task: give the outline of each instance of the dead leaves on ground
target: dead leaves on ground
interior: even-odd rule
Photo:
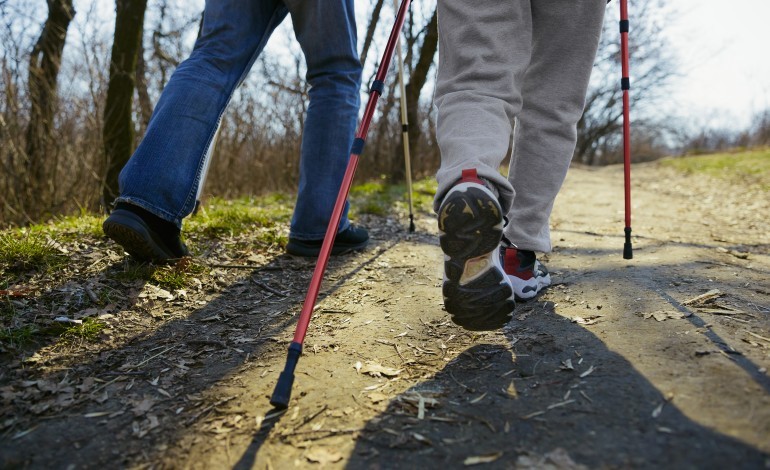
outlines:
[[[744,312],[722,303],[717,302],[718,299],[726,295],[726,294],[717,289],[713,289],[703,294],[682,302],[683,305],[692,307],[696,309],[700,312],[723,315],[736,315]]]
[[[686,318],[692,315],[691,313],[684,313],[679,311],[673,310],[660,310],[652,312],[644,313],[643,316],[644,319],[648,319],[653,318],[659,322],[665,321],[669,319],[681,319]]]
[[[372,361],[366,361],[363,366],[359,366],[360,362],[356,364],[356,368],[359,372],[375,377],[380,377],[384,376],[389,377],[396,377],[401,373],[403,369],[397,369],[389,367],[384,366],[376,362]]]
[[[716,288],[703,294],[682,302],[682,306],[694,309],[699,313],[732,316],[740,314],[745,314],[746,312],[720,302],[717,300],[727,295]],[[680,310],[669,309],[643,313],[643,318],[647,319],[654,318],[657,322],[662,322],[670,319],[677,320],[691,317],[694,313],[684,308]]]

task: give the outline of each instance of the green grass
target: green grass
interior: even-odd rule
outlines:
[[[121,271],[115,274],[116,279],[123,281],[140,281],[151,282],[159,287],[168,290],[182,289],[191,285],[192,277],[203,272],[207,269],[202,265],[192,261],[190,262],[181,262],[175,265],[165,266],[160,266],[145,264],[130,263]]]
[[[37,328],[33,325],[21,325],[17,319],[19,314],[15,305],[5,296],[0,296],[0,349],[19,349],[29,345],[32,341],[34,336],[37,332]]]
[[[371,181],[352,187],[350,192],[351,210],[351,215],[360,214],[387,215],[395,209],[408,210],[407,188],[405,184],[388,185],[383,177],[380,181]],[[436,191],[435,178],[427,178],[413,182],[412,193],[412,202],[415,211],[428,212],[432,211],[433,198]]]
[[[82,212],[77,215],[62,217],[50,222],[26,227],[0,230],[0,289],[9,289],[15,286],[60,286],[71,282],[85,286],[87,277],[92,275],[86,267],[94,266],[91,247],[97,250],[107,245],[101,228],[104,215]],[[279,193],[267,196],[227,200],[216,198],[209,199],[198,214],[185,220],[183,234],[195,246],[205,246],[221,242],[235,252],[250,252],[285,247],[295,196]],[[64,344],[99,340],[107,324],[94,318],[85,319],[82,324],[49,323],[37,311],[52,311],[60,306],[61,299],[54,294],[36,290],[18,300],[0,296],[0,351],[23,349],[42,341],[60,341]],[[109,274],[95,293],[96,299],[85,298],[70,306],[64,314],[73,314],[88,306],[103,307],[124,298],[120,294],[127,284],[149,283],[172,292],[190,287],[195,277],[204,279],[209,268],[194,258],[169,266],[130,262],[108,267]],[[385,177],[353,187],[351,194],[351,213],[401,216],[408,210],[405,184],[391,185]],[[414,182],[412,196],[415,212],[431,212],[436,186],[433,177]],[[69,251],[61,250],[61,244]]]
[[[100,334],[106,327],[105,323],[92,318],[87,318],[80,324],[73,325],[66,328],[64,330],[60,335],[63,340],[69,342],[78,340],[95,341],[99,338]]]
[[[98,215],[83,212],[79,215],[63,217],[55,222],[45,225],[44,230],[55,233],[69,241],[80,239],[84,236],[99,238],[103,236],[102,225],[105,217]]]
[[[43,234],[30,231],[8,230],[0,234],[0,267],[11,272],[20,272],[29,270],[48,271],[66,263],[66,257],[56,249],[52,241],[48,240]]]
[[[270,196],[258,198],[243,198],[232,200],[226,200],[215,198],[208,200],[200,212],[185,222],[185,231],[207,237],[235,236],[256,228],[269,228],[279,224],[286,224],[290,220],[292,208],[291,201],[288,196],[281,194],[276,194]]]
[[[691,156],[662,160],[660,164],[689,173],[706,174],[710,176],[758,186],[766,191],[770,191],[770,148],[757,149],[697,156]]]
[[[5,327],[0,327],[0,345],[7,348],[20,349],[32,343],[34,336],[38,333],[37,328],[33,325],[25,325],[17,328]]]

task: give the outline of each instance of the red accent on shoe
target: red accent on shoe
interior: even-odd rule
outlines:
[[[483,185],[485,183],[477,176],[477,171],[474,167],[474,169],[463,169],[461,175],[460,182],[471,182],[481,184]]]
[[[518,277],[518,278],[526,280],[530,279],[534,277],[534,267],[522,269],[521,267],[517,249],[510,247],[506,247],[503,259],[503,267],[506,274]]]

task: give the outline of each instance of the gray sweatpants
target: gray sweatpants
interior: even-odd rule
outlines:
[[[462,169],[475,168],[480,176],[494,183],[509,221],[504,234],[522,250],[551,251],[549,219],[555,198],[565,178],[576,142],[576,125],[583,112],[589,79],[598,45],[606,0],[438,0],[439,42],[439,62],[435,98],[437,109],[437,138],[441,153],[441,166],[437,174],[438,190],[435,205],[437,211],[443,196],[460,177]],[[513,152],[508,179],[498,172],[509,147],[514,120]]]

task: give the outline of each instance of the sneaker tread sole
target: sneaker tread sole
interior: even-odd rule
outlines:
[[[156,240],[151,231],[139,217],[126,211],[114,211],[104,222],[102,227],[105,234],[111,239],[117,243],[132,257],[140,261],[169,262],[179,258],[162,246],[162,242]]]
[[[445,254],[445,279],[442,291],[446,310],[451,315],[453,322],[468,330],[482,331],[499,329],[511,320],[515,305],[512,289],[499,261],[498,246],[502,237],[502,210],[489,190],[477,184],[460,184],[450,190],[439,209],[440,245]],[[465,271],[472,265],[477,266],[486,262],[487,268],[470,274]]]

